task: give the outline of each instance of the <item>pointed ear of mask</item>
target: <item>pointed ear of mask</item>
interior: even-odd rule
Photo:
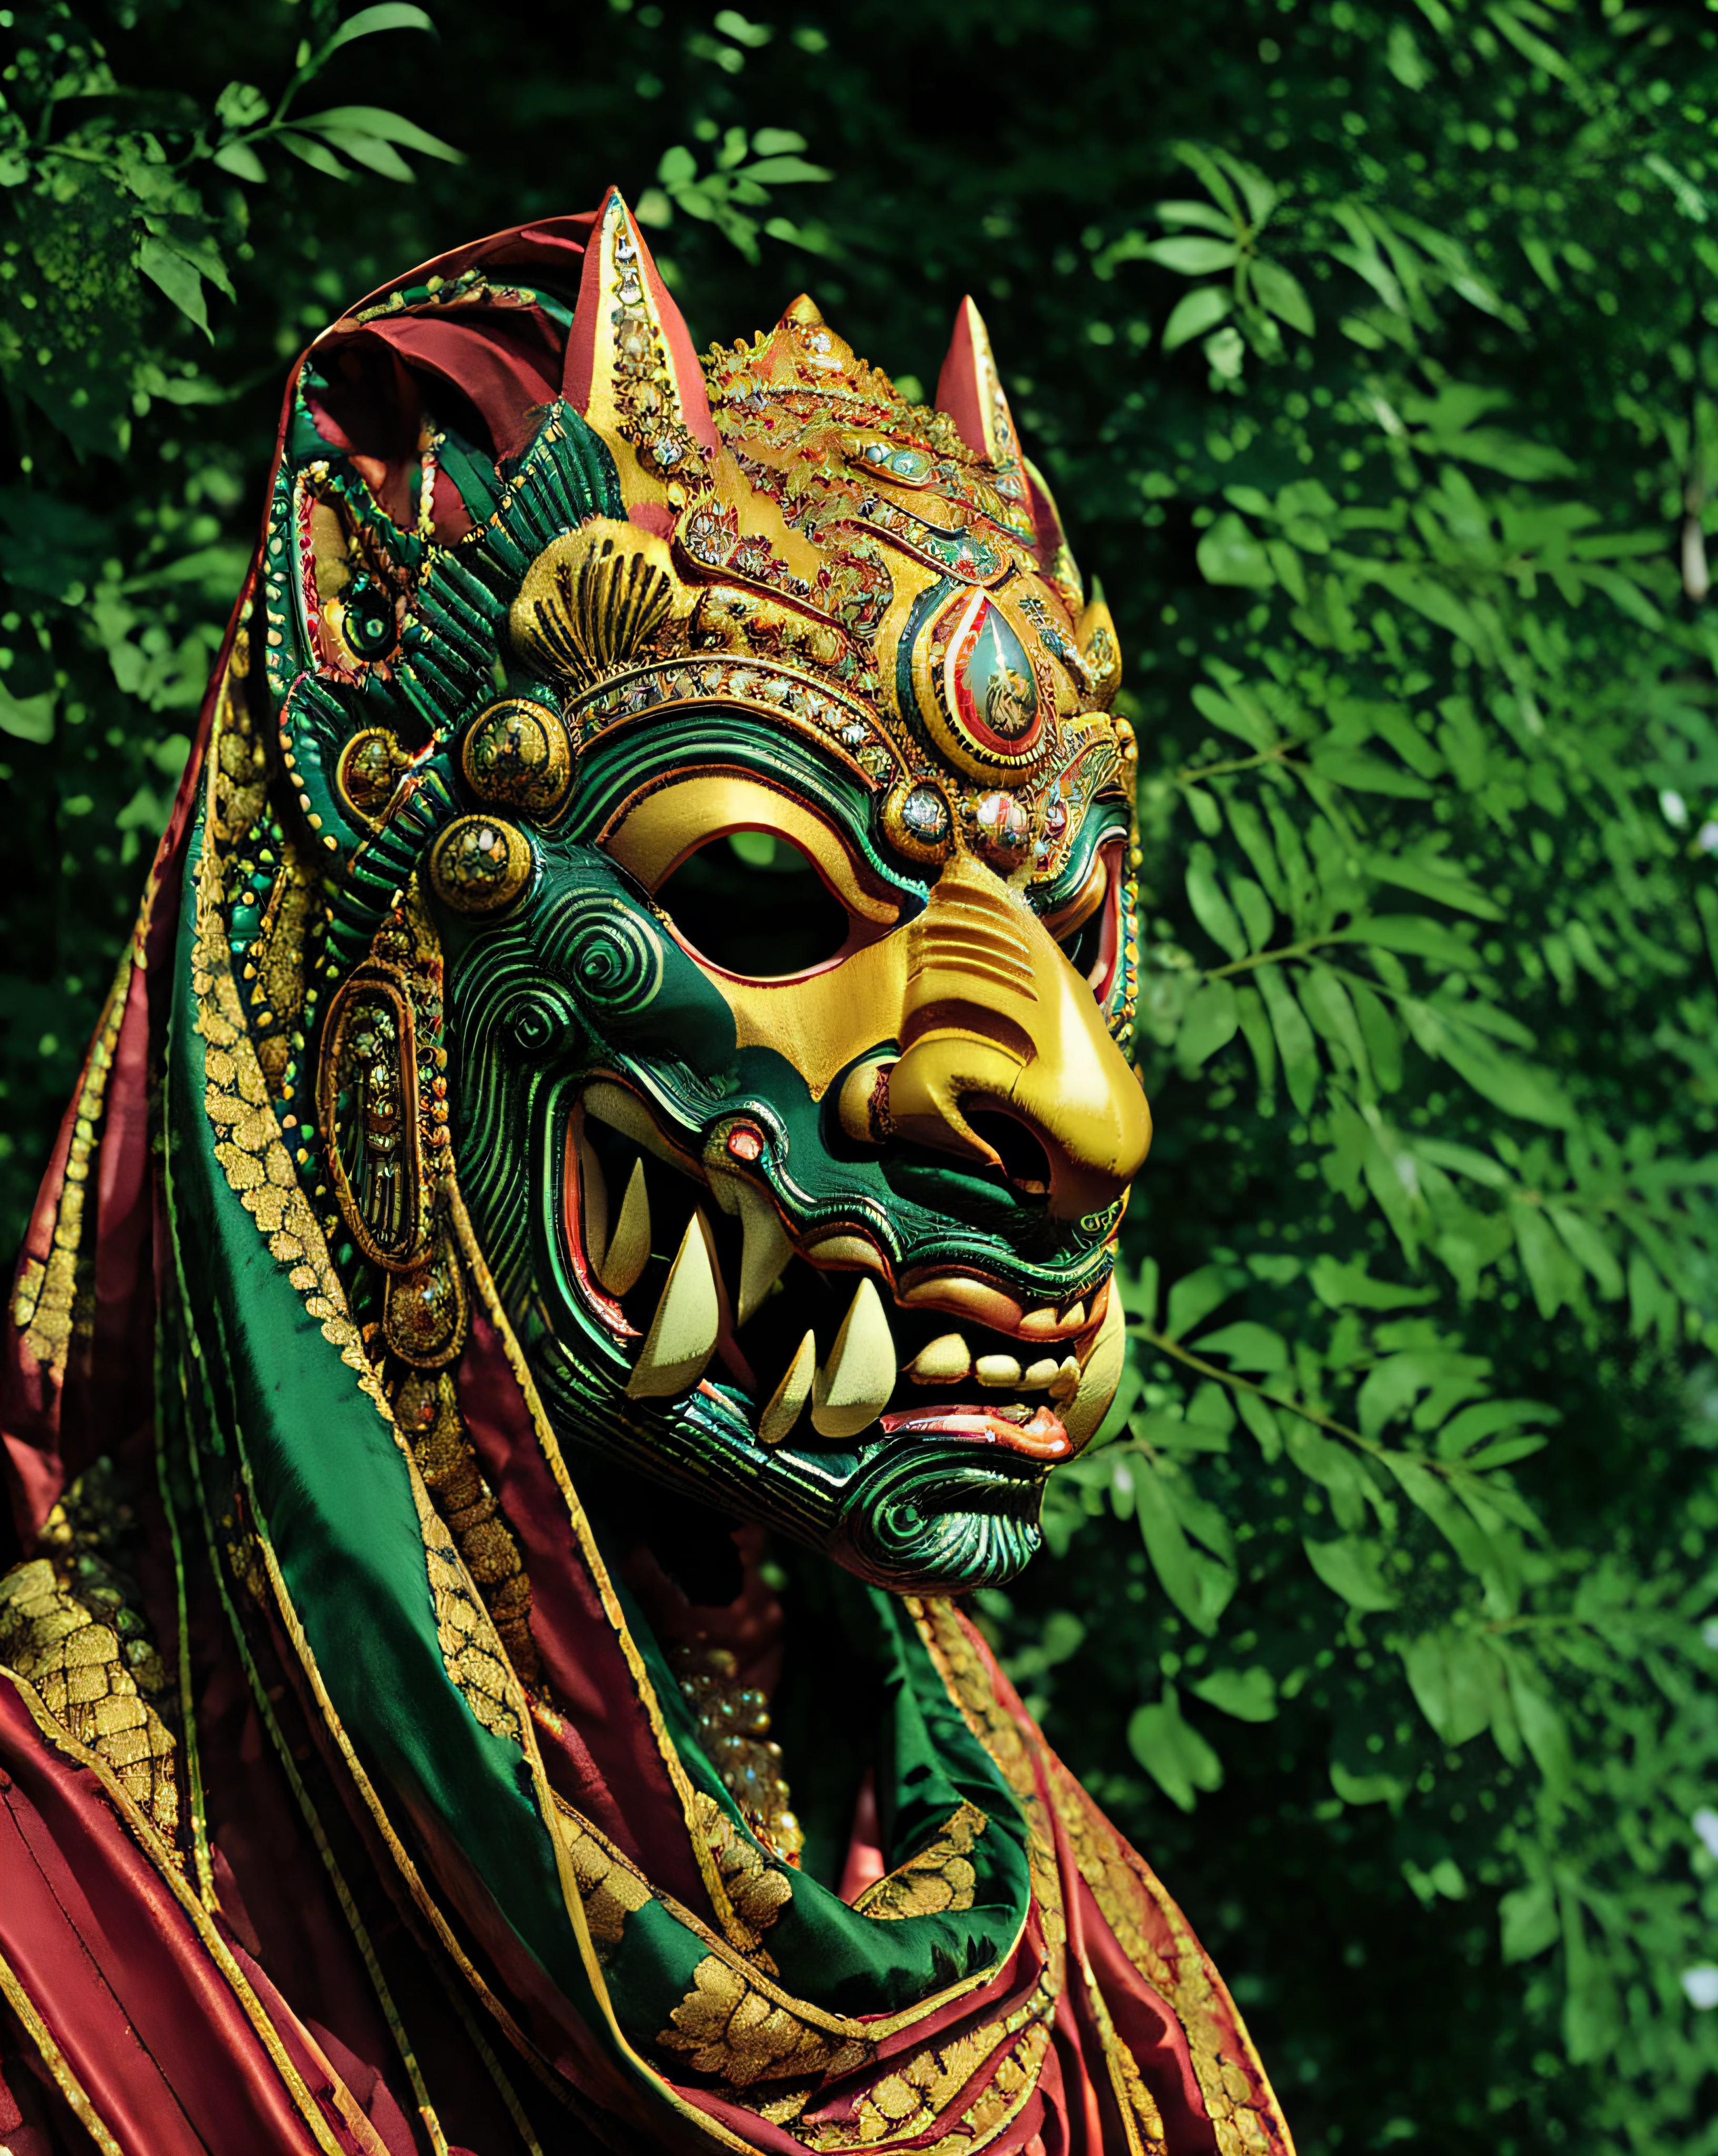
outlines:
[[[562,394],[598,433],[630,444],[644,472],[653,479],[698,486],[719,444],[702,375],[685,321],[666,290],[633,218],[617,190],[608,191],[587,246],[581,289],[566,354]]]
[[[951,418],[967,445],[993,467],[996,487],[1008,510],[1011,526],[1018,522],[1027,536],[1033,533],[1028,482],[1013,419],[999,377],[987,328],[973,301],[967,296],[957,313],[951,344],[938,378],[936,406]]]

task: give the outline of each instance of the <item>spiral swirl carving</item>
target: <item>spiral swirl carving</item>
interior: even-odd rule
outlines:
[[[649,920],[616,895],[592,892],[563,901],[545,928],[560,951],[560,966],[583,1004],[607,1019],[630,1017],[645,1009],[657,996],[664,978],[664,956],[661,942]]]
[[[842,1507],[841,1530],[854,1568],[881,1586],[921,1593],[1004,1584],[1038,1552],[1043,1476],[1001,1468],[964,1445],[915,1440],[905,1450],[891,1450],[865,1472],[848,1494]]]

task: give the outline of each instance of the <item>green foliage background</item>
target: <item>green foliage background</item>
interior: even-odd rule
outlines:
[[[1103,1443],[1060,1481],[1049,1560],[984,1614],[1060,1747],[1181,1894],[1247,2010],[1305,2150],[1718,2152],[1718,1312],[1710,1137],[1718,1106],[1718,645],[1705,546],[1718,520],[1718,28],[1710,10],[1597,0],[964,0],[746,16],[650,5],[386,4],[346,18],[324,0],[85,0],[0,11],[0,362],[17,469],[0,490],[0,773],[8,786],[0,1206],[15,1236],[174,783],[210,660],[249,550],[285,363],[344,300],[474,232],[629,192],[700,340],[765,327],[801,285],[878,362],[932,384],[956,298],[970,288],[988,317],[1022,426],[1121,624],[1143,755],[1145,1071],[1160,1134],[1127,1228],[1132,1365]]]

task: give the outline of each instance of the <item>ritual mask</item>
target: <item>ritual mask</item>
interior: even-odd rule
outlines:
[[[1119,1221],[1151,1129],[1129,1054],[1136,987],[1131,729],[1113,708],[1121,670],[1108,609],[1082,590],[1047,489],[1023,456],[977,312],[964,305],[931,408],[911,404],[800,299],[769,335],[697,358],[630,214],[612,194],[591,234],[561,383],[514,451],[484,439],[462,394],[418,394],[406,443],[361,439],[362,318],[302,371],[264,555],[263,670],[326,906],[301,1008],[261,1029],[263,1064],[290,1118],[351,1300],[405,1424],[433,1420],[438,1385],[465,1344],[480,1265],[573,1466],[631,1472],[823,1549],[878,1584],[921,1592],[1005,1580],[1034,1550],[1044,1476],[1094,1435],[1121,1368],[1124,1315],[1110,1281]],[[458,280],[401,298],[387,365],[433,381],[433,339],[404,340],[420,316],[505,299]],[[232,922],[259,999],[284,880],[259,863],[257,911]]]

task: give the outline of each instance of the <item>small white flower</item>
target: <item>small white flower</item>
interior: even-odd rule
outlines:
[[[1687,803],[1680,793],[1671,789],[1661,790],[1659,798],[1661,811],[1667,822],[1678,829],[1685,828],[1689,819]]]
[[[1696,835],[1695,844],[1702,852],[1709,854],[1718,852],[1718,821],[1708,820],[1701,825]]]
[[[1718,1858],[1718,1811],[1708,1807],[1702,1807],[1695,1813],[1691,1823],[1694,1831],[1710,1854]]]
[[[1684,1971],[1680,1979],[1681,1985],[1690,2004],[1698,2010],[1705,2011],[1718,2006],[1718,1966],[1700,1965]]]

